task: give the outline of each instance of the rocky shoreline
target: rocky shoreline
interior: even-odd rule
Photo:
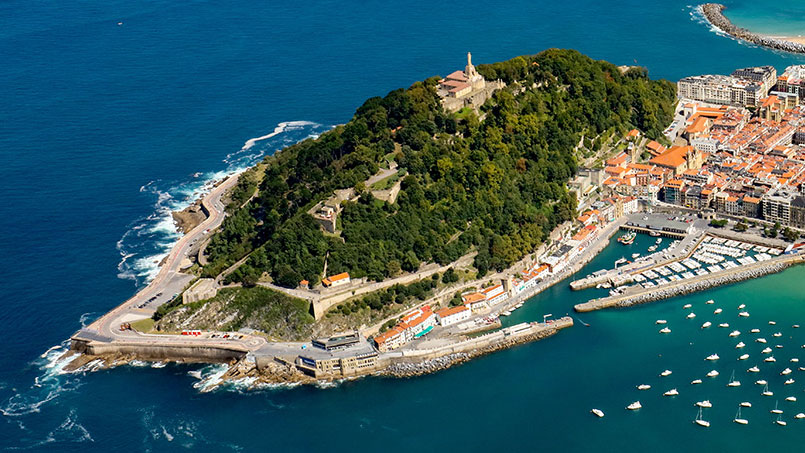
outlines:
[[[723,14],[723,10],[727,8],[725,5],[714,3],[708,3],[701,6],[702,13],[708,22],[715,27],[733,37],[761,46],[773,49],[794,53],[805,54],[805,45],[798,43],[762,35],[752,32],[749,30],[735,25]]]
[[[723,285],[734,283],[767,275],[779,272],[790,266],[790,262],[777,262],[763,267],[750,269],[740,272],[736,272],[683,285],[680,285],[669,288],[662,288],[619,301],[615,306],[618,307],[626,307],[701,291]]]

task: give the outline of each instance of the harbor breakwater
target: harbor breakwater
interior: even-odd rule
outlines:
[[[718,274],[712,274],[678,282],[659,288],[648,288],[633,294],[614,296],[591,300],[585,303],[575,305],[574,309],[578,312],[586,312],[614,307],[623,308],[705,290],[715,287],[755,278],[779,272],[794,264],[802,261],[802,257],[783,257],[777,260],[763,262],[724,271]]]
[[[805,45],[773,37],[761,35],[744,28],[736,26],[723,14],[723,10],[727,8],[725,5],[714,3],[709,3],[701,5],[701,11],[703,15],[710,24],[718,29],[731,36],[757,45],[773,49],[794,53],[805,54]]]

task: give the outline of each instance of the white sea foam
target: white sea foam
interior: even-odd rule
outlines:
[[[193,384],[194,388],[198,389],[202,394],[213,390],[221,384],[223,375],[229,370],[229,366],[225,364],[214,364],[206,366],[200,370],[200,375],[201,377],[199,381]]]
[[[196,172],[187,180],[171,184],[161,180],[152,180],[140,187],[140,192],[152,194],[155,200],[153,210],[151,214],[132,223],[116,245],[121,257],[118,267],[118,278],[134,280],[138,287],[142,287],[152,280],[159,272],[159,264],[170,251],[181,235],[177,230],[171,212],[182,210],[211,190],[216,182],[240,172],[253,165],[266,155],[304,139],[317,136],[331,127],[307,121],[290,121],[280,123],[269,133],[246,140],[243,146],[237,151],[227,154],[223,161],[225,169],[213,172]]]

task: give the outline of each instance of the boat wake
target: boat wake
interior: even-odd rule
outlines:
[[[181,236],[174,223],[172,212],[184,209],[213,188],[216,182],[242,171],[258,162],[262,158],[290,145],[309,138],[317,137],[332,127],[306,121],[292,121],[278,124],[270,133],[247,140],[239,150],[228,154],[223,160],[223,170],[208,172],[197,172],[181,180],[173,181],[153,180],[142,186],[140,192],[149,194],[154,200],[153,211],[147,216],[133,221],[116,245],[121,258],[118,267],[118,278],[133,280],[137,288],[142,288],[158,274],[160,264],[176,242]]]

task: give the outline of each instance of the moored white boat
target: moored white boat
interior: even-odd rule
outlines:
[[[695,379],[691,381],[691,385],[701,384],[702,382],[702,380],[700,379]]]
[[[799,361],[799,359],[797,358],[792,358],[791,357],[790,362],[794,363],[798,363]]]
[[[740,304],[738,307],[739,310],[743,310],[746,306],[745,304]]]
[[[751,315],[747,312],[743,311],[739,313],[739,316],[744,317],[748,317]]]
[[[719,360],[720,356],[719,358],[718,354],[713,354],[706,357],[706,360],[714,361]]]
[[[709,299],[711,300],[706,301],[706,304],[714,304],[714,300],[713,299]]]
[[[761,351],[761,353],[766,354],[770,353],[772,350],[771,348],[767,347],[765,348]]]
[[[713,324],[709,321],[706,321],[708,322],[703,323],[701,327],[702,329],[710,327]]]
[[[662,329],[658,332],[666,334],[671,332],[671,329],[667,327],[665,327]]]
[[[745,425],[748,424],[748,420],[741,417],[741,407],[739,404],[738,410],[735,417],[733,421],[736,423]]]
[[[733,330],[729,335],[729,337],[735,337],[739,336],[741,332],[737,330]]]
[[[720,308],[716,308],[718,309],[714,310],[714,314],[718,314],[722,313],[723,310]]]
[[[664,377],[668,376],[672,374],[672,371],[666,369],[662,373],[661,371],[660,376]]]
[[[741,402],[740,405],[742,407],[752,407],[751,403],[749,402]]]
[[[777,332],[772,335],[775,337],[780,337],[783,335],[781,334],[783,333]]]
[[[700,406],[695,420],[694,421],[697,425],[705,427],[709,427],[710,423],[702,418],[702,409]]]
[[[761,370],[756,366],[754,366],[748,369],[747,368],[747,372],[757,373]]]
[[[745,360],[749,358],[749,354],[744,354],[742,355],[737,359],[741,360]]]
[[[776,359],[772,356],[770,356],[763,360],[766,362],[776,362]]]
[[[637,410],[643,407],[639,401],[635,401],[627,406],[626,408],[629,410]]]
[[[736,349],[744,348],[745,346],[746,345],[742,342],[739,342],[736,346],[735,345]]]
[[[799,413],[794,416],[795,419],[805,419],[805,413]]]
[[[719,372],[715,370],[711,370],[711,371],[707,373],[707,377],[715,377],[719,375]]]
[[[764,384],[764,389],[762,393],[763,396],[773,396],[773,392],[771,392],[768,388],[768,384]]]
[[[771,325],[776,325],[776,321],[768,321],[768,324]]]
[[[674,388],[664,392],[664,396],[677,396],[679,393],[676,388]]]
[[[778,406],[778,402],[776,401],[774,409],[770,410],[770,412],[774,414],[778,414],[778,415],[783,413],[783,410],[779,409]]]
[[[783,421],[779,416],[778,419],[774,422],[778,425],[782,426],[786,426],[787,424],[787,422]]]
[[[764,344],[768,342],[767,341],[765,338],[760,337],[755,339],[756,342]]]
[[[719,324],[719,327],[724,328],[728,328],[729,326],[729,324],[727,323],[723,323]]]
[[[759,385],[767,385],[767,381],[762,379],[758,380],[755,383]]]
[[[789,402],[796,402],[797,400],[797,398],[793,396],[790,396],[785,398],[785,400]]]
[[[793,379],[787,379],[784,383],[784,385],[790,385],[794,383],[796,381]]]
[[[730,380],[727,385],[729,387],[737,387],[741,385],[740,381],[735,380],[735,371],[733,370],[731,375]]]
[[[704,408],[712,408],[712,403],[708,400],[703,400],[705,401],[700,401],[695,403],[695,405]]]
[[[667,320],[659,319],[655,321],[655,324],[666,324],[667,322]]]
[[[749,331],[752,333],[759,333],[760,331],[760,329],[756,328],[754,328]]]
[[[692,319],[696,317],[695,313],[692,312],[690,313],[685,317],[688,319]]]
[[[789,368],[786,368],[779,374],[783,375],[787,375],[791,373],[793,371]]]
[[[594,408],[591,410],[591,414],[592,413],[600,418],[603,418],[604,416],[604,412],[599,409]]]
[[[651,386],[647,384],[640,384],[642,385],[638,385],[637,388],[639,390],[647,390],[651,388]]]
[[[692,307],[692,304],[685,304],[684,306],[683,304],[683,309],[688,309]]]

